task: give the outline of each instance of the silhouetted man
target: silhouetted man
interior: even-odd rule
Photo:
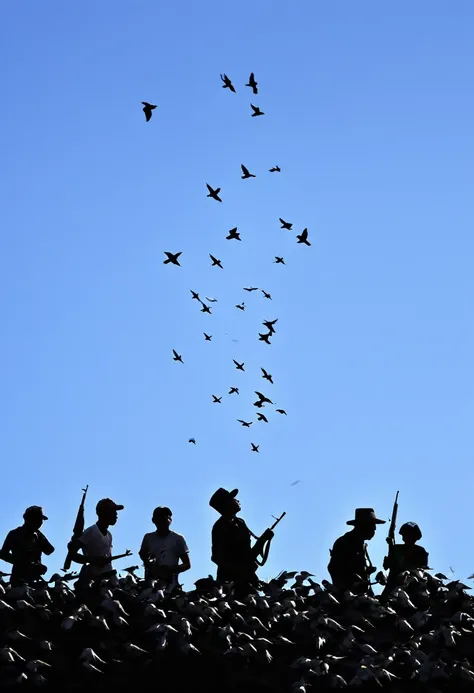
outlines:
[[[185,572],[191,568],[188,548],[184,536],[170,529],[172,518],[172,511],[167,507],[159,506],[153,511],[152,521],[155,525],[156,531],[145,534],[142,543],[139,553],[145,567],[145,578],[158,578],[166,593],[172,593],[178,585],[178,574]]]
[[[383,594],[386,594],[403,581],[400,577],[403,572],[416,569],[423,569],[428,568],[428,561],[429,555],[425,549],[421,546],[415,543],[422,538],[422,533],[416,522],[406,522],[400,527],[399,532],[403,540],[404,544],[395,544],[390,548],[388,556],[385,557],[383,564],[384,569],[389,570],[389,574],[387,584]]]
[[[32,583],[39,580],[48,568],[41,563],[42,554],[50,555],[54,552],[54,548],[39,529],[47,518],[44,514],[42,507],[38,506],[31,506],[26,509],[23,515],[24,524],[9,532],[0,551],[0,559],[12,564],[11,585],[16,586],[23,583]]]
[[[376,570],[370,564],[365,541],[374,537],[377,525],[385,523],[385,521],[377,518],[372,508],[356,508],[355,513],[355,519],[345,522],[354,528],[337,539],[330,553],[331,557],[328,568],[334,586],[342,591],[349,590],[359,592],[371,592],[370,583],[370,575]]]
[[[230,492],[220,487],[210,499],[209,503],[221,516],[214,525],[212,531],[212,552],[211,559],[217,566],[217,581],[222,583],[233,581],[237,592],[241,594],[249,593],[258,583],[256,572],[258,566],[256,559],[261,552],[263,543],[272,539],[274,533],[268,529],[259,539],[250,531],[243,519],[235,516],[240,512],[241,506],[237,499],[238,489],[231,490]],[[257,540],[252,548],[251,544],[251,536]]]

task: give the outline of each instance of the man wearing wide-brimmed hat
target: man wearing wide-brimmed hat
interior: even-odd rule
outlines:
[[[334,586],[339,589],[361,592],[370,592],[370,576],[376,569],[371,565],[367,550],[366,541],[371,539],[375,534],[377,525],[385,523],[385,521],[377,518],[373,508],[356,508],[354,519],[345,522],[354,528],[337,539],[330,553],[331,557],[328,568]]]
[[[50,555],[54,552],[54,548],[40,530],[44,521],[48,519],[41,506],[29,506],[23,514],[24,524],[9,532],[0,551],[0,559],[12,564],[10,585],[15,586],[22,583],[31,583],[40,579],[47,569],[41,562],[42,554]]]
[[[249,592],[259,582],[256,574],[257,566],[256,558],[261,551],[263,542],[271,540],[273,532],[269,529],[259,538],[251,532],[243,519],[235,516],[240,512],[241,506],[237,498],[238,488],[231,491],[220,488],[210,498],[209,505],[222,515],[214,525],[212,531],[212,552],[211,559],[217,566],[217,582],[234,582],[239,593]],[[251,536],[257,540],[253,548],[251,544]]]

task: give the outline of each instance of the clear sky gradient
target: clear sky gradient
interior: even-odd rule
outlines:
[[[9,3],[3,8],[0,48],[2,66],[0,311],[2,316],[0,442],[2,497],[0,535],[20,524],[25,507],[42,503],[49,518],[43,529],[57,550],[47,562],[52,571],[61,567],[83,487],[89,484],[85,524],[94,523],[96,501],[107,495],[126,506],[113,532],[115,552],[135,551],[117,567],[140,561],[136,553],[158,503],[172,507],[175,530],[184,534],[191,550],[192,569],[184,586],[216,569],[210,561],[210,532],[217,515],[207,504],[216,487],[239,488],[244,519],[259,534],[284,510],[263,579],[286,569],[305,569],[327,578],[328,550],[358,506],[370,506],[388,520],[395,492],[400,489],[399,520],[419,522],[432,567],[465,578],[473,571],[472,542],[474,331],[473,217],[474,101],[472,86],[474,5],[470,2],[313,2],[165,3],[129,0],[70,2],[29,0]],[[267,406],[269,421],[244,430],[235,419],[255,420],[254,390],[261,391],[289,413],[285,418]],[[386,548],[386,524],[371,542],[371,559],[379,567]],[[262,319],[279,319],[271,347],[257,341]],[[202,314],[189,289],[217,299],[211,316]],[[163,264],[164,251],[182,252],[181,268]],[[206,182],[222,188],[222,205],[206,197]],[[273,301],[241,291],[248,284],[270,291]],[[312,247],[297,245],[295,234],[307,226]],[[261,89],[256,97],[244,86],[253,70]],[[232,78],[238,94],[220,88],[222,71]],[[140,101],[159,105],[146,124]],[[237,225],[243,242],[224,240],[228,230]],[[209,252],[221,259],[225,269],[210,268]],[[251,119],[250,101],[263,109],[265,116]],[[261,379],[261,365],[273,373],[274,386]],[[241,181],[241,162],[258,177]],[[280,230],[279,216],[294,223],[293,232]],[[246,373],[236,372],[231,359],[244,360]],[[183,356],[184,365],[172,361],[173,347]],[[284,255],[286,267],[273,264],[274,255]],[[240,395],[227,396],[230,385],[240,387]],[[222,405],[212,404],[212,394],[223,395]],[[260,445],[260,454],[250,452],[251,441]],[[246,312],[233,307],[244,299]],[[278,163],[282,173],[267,172]]]

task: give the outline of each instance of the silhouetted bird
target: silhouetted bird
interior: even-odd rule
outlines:
[[[262,403],[266,403],[273,404],[273,402],[268,398],[260,392],[256,391],[254,392]]]
[[[286,265],[285,261],[284,261],[283,257],[281,257],[275,256],[275,258],[274,263],[278,264],[282,264]]]
[[[192,299],[198,300],[199,302],[201,301],[199,295],[199,293],[195,292],[192,290],[189,291],[192,293]]]
[[[239,388],[235,387],[231,387],[228,394],[230,395],[234,393],[239,394]]]
[[[208,197],[212,198],[222,203],[222,199],[219,197],[218,193],[219,193],[221,189],[220,187],[215,189],[213,189],[210,185],[206,183],[207,189],[208,187],[209,192],[207,196]]]
[[[278,218],[282,225],[281,228],[284,229],[288,230],[292,230],[292,228],[293,224],[289,222],[284,221],[282,218]]]
[[[175,254],[172,253],[164,250],[164,253],[167,257],[167,259],[162,263],[165,264],[171,263],[178,266],[181,266],[178,260],[178,259],[182,253],[182,251]]]
[[[250,115],[253,117],[264,115],[264,112],[260,110],[260,108],[255,106],[252,104],[250,104],[251,107],[253,111],[254,112]]]
[[[240,420],[236,420],[244,427],[249,427],[251,426],[253,422],[248,422],[238,419]]]
[[[252,89],[254,94],[258,94],[258,86],[257,88],[258,83],[255,81],[255,77],[253,72],[251,72],[249,78],[249,82],[244,86],[251,87]]]
[[[200,312],[211,314],[212,314],[210,307],[204,303],[202,303],[202,308]]]
[[[250,292],[258,290],[258,287],[244,287],[243,290]]]
[[[297,480],[293,482],[292,481],[291,486],[294,486],[298,484],[299,482],[300,484],[300,480]]]
[[[255,175],[250,173],[248,169],[243,165],[241,165],[241,167],[243,174],[241,177],[242,179],[253,178],[251,177],[256,177]]]
[[[245,305],[243,301],[242,303],[235,306],[237,308],[243,311],[245,310]]]
[[[281,409],[276,409],[276,412],[281,413],[279,414],[287,415],[287,412],[285,410]]]
[[[181,354],[180,356],[173,348],[173,355],[174,353],[173,360],[177,361],[181,361],[179,362],[183,363],[182,358]]]
[[[258,412],[257,415],[257,417],[259,421],[263,421],[268,423],[268,420],[264,414],[260,412]]]
[[[272,300],[271,294],[262,289],[262,293],[263,293],[265,299],[269,299]]]
[[[281,168],[278,166],[276,166],[269,169],[269,172],[281,172]]]
[[[206,300],[210,302],[217,302],[217,299],[208,297],[205,297]]]
[[[265,369],[261,367],[262,375],[263,378],[267,380],[272,384],[274,384],[273,382],[272,375],[268,373]]]
[[[145,115],[146,121],[147,122],[151,119],[152,115],[152,111],[158,106],[149,103],[147,102],[142,102],[143,106],[144,106],[143,109],[142,109]]]
[[[233,240],[232,239],[241,241],[240,234],[237,230],[237,227],[232,228],[234,229],[229,230],[228,234],[226,237],[226,239],[231,240]]]
[[[212,261],[212,266],[217,266],[223,269],[221,262],[221,261],[216,258],[211,254],[209,254],[210,257]]]
[[[251,443],[251,451],[253,451],[258,453],[259,451],[259,445],[255,445],[254,443]]]
[[[271,334],[275,333],[274,325],[275,325],[278,320],[278,318],[272,321],[265,320],[262,324],[268,329]]]
[[[196,444],[196,442],[194,438],[190,438],[188,442],[191,443]]]
[[[205,337],[205,341],[211,341],[212,337],[212,335],[209,335],[204,332],[205,333],[203,333]]]
[[[269,332],[265,334],[259,333],[259,341],[262,341],[269,345],[271,344],[270,339],[270,338],[272,334],[273,333]]]
[[[213,403],[221,403],[222,397],[217,397],[214,395],[212,395],[213,399]]]
[[[297,237],[297,243],[303,243],[307,245],[307,246],[311,246],[311,243],[307,240],[308,236],[308,231],[306,227],[299,236],[298,234]]]
[[[244,366],[244,362],[241,363],[241,364],[234,359],[233,360],[234,364],[236,365],[236,369],[239,370],[245,371]]]
[[[231,81],[225,73],[220,75],[221,80],[225,83],[222,86],[222,88],[229,88],[233,93],[237,93]]]

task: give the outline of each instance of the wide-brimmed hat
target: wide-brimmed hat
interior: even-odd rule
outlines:
[[[31,517],[40,517],[44,520],[48,520],[48,517],[44,514],[43,509],[41,506],[33,505],[35,506],[31,506],[26,509],[23,515],[23,516],[25,520],[28,516]]]
[[[96,513],[99,514],[99,513],[109,509],[114,510],[123,510],[125,506],[115,503],[112,499],[108,498],[104,498],[99,501],[96,506]]]
[[[384,524],[386,521],[376,517],[375,512],[373,508],[355,508],[355,515],[354,519],[346,522],[346,524],[354,526],[358,524],[367,523],[365,524],[372,522],[376,524]]]
[[[212,496],[209,502],[209,505],[218,512],[222,512],[222,511],[227,505],[229,501],[235,498],[238,494],[238,489],[233,489],[231,492],[223,488],[219,488]]]

